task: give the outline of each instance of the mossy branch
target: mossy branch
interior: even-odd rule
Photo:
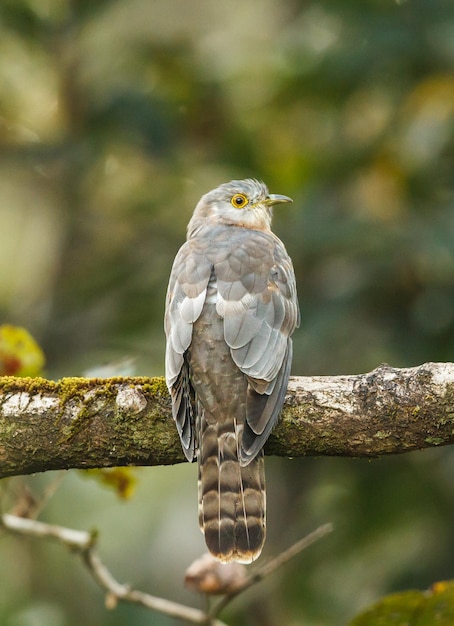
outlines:
[[[0,477],[58,469],[106,467],[122,465],[150,465],[173,464],[184,460],[171,414],[170,399],[163,379],[142,377],[102,379],[66,378],[56,382],[38,378],[33,379],[0,377]],[[293,377],[290,381],[282,415],[266,447],[266,453],[292,457],[311,455],[374,457],[454,443],[454,363],[427,363],[418,367],[401,369],[383,365],[369,373],[349,376]]]

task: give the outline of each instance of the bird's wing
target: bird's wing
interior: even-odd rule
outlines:
[[[217,311],[224,319],[224,335],[234,361],[248,379],[247,417],[242,440],[241,455],[242,462],[246,464],[256,456],[264,444],[276,421],[283,402],[289,377],[292,353],[292,344],[290,336],[299,322],[299,311],[293,265],[281,241],[274,235],[248,230],[246,234],[239,230],[237,246],[230,245],[228,254],[223,254],[220,248],[215,266],[218,290]]]
[[[164,326],[167,339],[165,364],[167,384],[172,397],[172,409],[184,452],[189,461],[193,460],[196,443],[194,435],[194,399],[189,377],[188,367],[184,356],[191,343],[193,324],[200,316],[206,297],[207,287],[211,273],[212,265],[207,257],[199,252],[193,242],[188,241],[180,249],[175,259],[172,269],[167,293]]]

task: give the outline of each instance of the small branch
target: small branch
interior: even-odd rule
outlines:
[[[86,550],[90,548],[94,540],[93,535],[85,531],[80,531],[56,525],[47,524],[33,519],[24,518],[9,514],[4,514],[0,517],[3,526],[7,529],[13,532],[37,538],[51,538],[63,543],[69,548],[79,550]]]
[[[160,465],[181,462],[184,458],[171,416],[170,400],[162,378],[123,378],[101,379],[70,378],[55,382],[43,379],[0,378],[0,477],[57,469],[107,467],[126,465]],[[401,369],[383,365],[369,373],[349,376],[295,377],[291,379],[281,417],[266,447],[266,453],[292,457],[311,455],[325,455],[373,457],[454,443],[454,363],[427,363],[418,367]]]
[[[305,549],[332,531],[332,524],[325,524],[297,542],[278,556],[262,566],[234,589],[224,596],[208,613],[136,590],[132,589],[129,585],[120,583],[116,580],[97,554],[95,548],[97,539],[95,534],[56,525],[47,524],[33,519],[23,518],[9,514],[2,514],[0,518],[1,525],[10,532],[36,538],[46,538],[56,540],[80,555],[91,574],[98,584],[106,593],[106,603],[109,608],[114,608],[119,601],[134,603],[170,616],[195,624],[210,624],[210,626],[227,626],[222,622],[216,619],[220,612],[236,597],[245,590],[258,583]]]
[[[333,525],[329,523],[319,527],[309,534],[298,541],[276,557],[263,565],[234,589],[223,597],[213,608],[210,612],[210,617],[214,618],[236,597],[241,593],[252,586],[260,582],[266,577],[281,567],[308,547],[333,531]]]
[[[8,514],[3,514],[0,518],[1,524],[8,530],[15,533],[38,538],[49,538],[54,539],[80,554],[84,562],[98,585],[107,592],[107,605],[112,608],[120,601],[134,603],[193,624],[206,624],[210,622],[210,626],[227,626],[222,622],[215,619],[209,622],[207,616],[203,611],[132,589],[127,585],[119,583],[113,576],[95,552],[96,539],[95,534],[23,518]]]
[[[250,577],[249,584],[244,586],[247,588],[259,582],[281,567],[296,556],[301,552],[333,531],[333,526],[330,522],[317,528],[312,532],[295,543],[286,550],[274,558],[263,565]]]

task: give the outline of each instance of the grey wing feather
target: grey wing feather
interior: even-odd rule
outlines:
[[[296,293],[296,287],[292,263],[282,243],[273,235],[249,231],[247,240],[215,267],[218,285],[217,311],[224,319],[224,337],[231,350],[232,359],[249,380],[246,421],[240,453],[243,465],[249,463],[260,451],[275,424],[285,396],[290,370],[292,354],[292,344],[290,336],[299,324],[299,310]]]
[[[188,366],[185,360],[185,353],[191,344],[193,325],[200,315],[206,298],[207,286],[210,278],[212,265],[204,255],[198,254],[192,242],[186,242],[177,254],[172,269],[167,293],[165,317],[165,330],[167,339],[166,350],[166,380],[172,399],[172,412],[177,426],[183,449],[188,460],[192,461],[194,457],[196,446],[194,423],[195,415],[195,403],[194,394],[190,380]]]
[[[232,350],[232,356],[239,367],[242,368],[243,364],[240,360],[245,348],[246,354],[250,344],[257,335],[262,327],[262,320],[258,319],[251,310],[230,316],[224,315],[224,336],[227,343]]]
[[[195,419],[195,412],[194,414],[195,401],[194,392],[190,383],[188,367],[186,362],[184,362],[180,374],[177,379],[171,390],[172,402],[172,411],[173,417],[176,423],[183,450],[187,459],[191,462],[194,458],[196,447],[197,449],[196,432],[194,427]]]
[[[289,338],[287,349],[282,367],[279,372],[272,392],[269,396],[266,394],[259,394],[253,387],[249,387],[247,401],[247,410],[248,418],[244,428],[241,448],[240,449],[240,457],[243,464],[248,464],[259,452],[267,440],[278,419],[279,413],[285,398],[290,371],[293,351],[292,340]]]

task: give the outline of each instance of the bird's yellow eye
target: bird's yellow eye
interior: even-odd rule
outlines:
[[[247,205],[249,201],[247,197],[243,194],[239,193],[234,195],[231,199],[231,204],[236,208],[242,208]]]

